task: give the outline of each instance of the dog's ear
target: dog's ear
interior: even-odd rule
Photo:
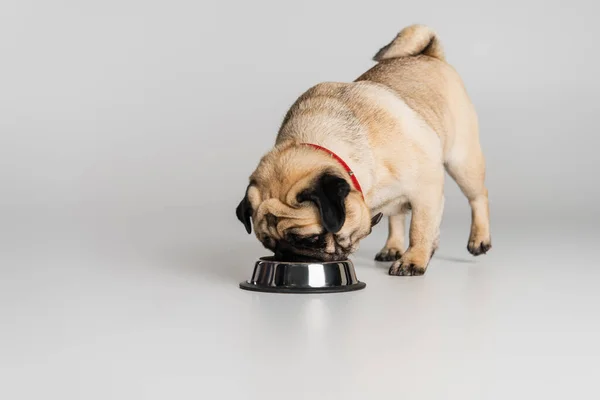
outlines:
[[[372,228],[380,222],[383,216],[383,214],[381,213],[379,213],[377,214],[371,218],[371,228]]]
[[[236,214],[239,221],[243,223],[248,234],[252,232],[251,218],[252,214],[252,207],[248,198],[248,190],[251,185],[250,183],[246,189],[244,197],[239,204],[236,209]]]
[[[327,232],[336,233],[340,231],[346,219],[346,212],[345,201],[350,191],[350,186],[346,180],[338,176],[328,173],[324,173],[314,182],[312,187],[301,192],[297,197],[297,202],[311,201],[315,203],[319,210],[323,227]]]

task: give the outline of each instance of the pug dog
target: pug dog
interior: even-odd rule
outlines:
[[[385,245],[374,258],[379,261],[392,261],[389,275],[408,276],[424,274],[438,245],[444,202],[444,170],[452,177],[468,200],[472,211],[471,228],[467,248],[473,256],[484,254],[491,248],[488,195],[485,183],[485,161],[479,139],[477,114],[459,75],[446,61],[440,40],[435,32],[425,25],[411,25],[401,30],[391,42],[379,50],[373,58],[376,64],[352,82],[325,82],[317,84],[302,94],[289,109],[282,122],[273,148],[261,158],[251,176],[243,198],[237,207],[236,214],[250,235],[253,226],[257,239],[279,259],[304,259],[332,261],[345,259],[357,250],[360,241],[368,235],[384,215],[389,218],[389,233]],[[408,248],[405,247],[405,219],[411,213]]]

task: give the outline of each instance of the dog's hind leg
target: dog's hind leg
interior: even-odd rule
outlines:
[[[463,193],[468,199],[472,212],[471,225],[471,229],[467,247],[469,252],[476,256],[486,253],[491,247],[490,221],[488,195],[488,191],[484,184],[485,176],[485,160],[478,140],[472,140],[468,145],[462,146],[456,146],[450,153],[445,162],[445,166],[448,173],[458,185]]]

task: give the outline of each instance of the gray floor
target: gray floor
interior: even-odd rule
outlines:
[[[231,243],[195,237],[193,222],[159,219],[118,227],[98,222],[95,229],[54,230],[27,229],[2,236],[5,247],[0,257],[4,272],[0,284],[0,377],[0,398],[12,400],[46,398],[77,399],[187,399],[210,398],[275,399],[453,398],[476,399],[539,398],[598,398],[599,316],[600,292],[598,288],[600,273],[594,252],[599,236],[591,229],[547,226],[539,222],[517,228],[501,223],[495,225],[493,252],[475,260],[465,250],[468,220],[445,221],[441,246],[425,277],[388,277],[384,266],[370,260],[384,239],[385,229],[376,230],[354,259],[360,279],[368,283],[364,291],[344,294],[312,295],[259,294],[240,290],[236,284],[249,276],[254,258],[265,253],[252,238]]]

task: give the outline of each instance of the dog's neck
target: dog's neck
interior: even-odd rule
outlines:
[[[323,149],[315,148],[311,148],[316,152],[320,152],[326,155],[328,150],[344,161],[338,162],[340,169],[347,173],[345,163],[352,173],[358,184],[361,192],[368,206],[370,206],[370,192],[375,180],[375,169],[372,154],[365,154],[365,151],[360,152],[353,143],[330,136],[326,137],[322,137],[317,140],[302,142],[298,142],[297,145],[310,144],[319,146]],[[349,180],[352,181],[352,178],[349,174]],[[360,147],[367,148],[365,145]]]
[[[345,171],[351,181],[353,186],[364,198],[364,194],[362,189],[360,183],[357,178],[356,175],[346,162],[339,156],[334,152],[322,146],[312,143],[301,143],[301,145],[305,145],[324,152],[337,161],[342,167]]]
[[[279,132],[276,143],[285,146],[298,146],[305,142],[321,146],[333,152],[345,162],[353,172],[361,187],[364,199],[368,206],[371,207],[371,192],[376,182],[376,169],[375,160],[368,141],[368,133],[357,123],[350,124],[345,120],[335,115],[327,119],[327,124],[320,119],[315,119],[310,116],[297,116],[285,122]],[[310,151],[321,152],[324,156],[328,156],[317,148]],[[340,171],[345,171],[340,163]],[[338,132],[334,135],[330,132]]]

